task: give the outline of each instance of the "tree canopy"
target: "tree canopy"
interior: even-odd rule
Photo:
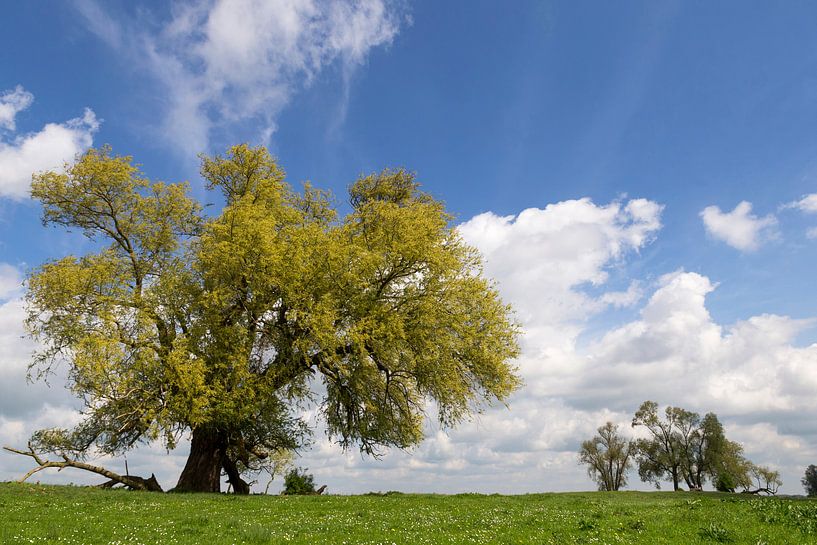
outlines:
[[[330,436],[346,447],[356,446],[371,455],[386,447],[408,448],[422,440],[424,413],[431,400],[441,425],[453,426],[489,402],[505,400],[521,384],[511,361],[517,354],[518,329],[508,308],[482,273],[479,253],[460,239],[443,204],[420,190],[413,174],[403,170],[387,170],[358,179],[349,189],[349,212],[340,219],[329,194],[306,185],[300,193],[286,183],[284,172],[264,148],[241,145],[230,148],[224,156],[203,157],[201,171],[209,190],[220,192],[225,202],[221,212],[209,218],[189,193],[189,186],[147,180],[128,156],[117,156],[108,148],[90,150],[63,171],[35,174],[31,194],[42,203],[44,224],[79,229],[96,243],[96,251],[50,261],[28,275],[28,329],[42,346],[31,369],[44,374],[63,361],[68,367],[69,388],[84,401],[83,421],[73,430],[42,430],[31,439],[30,453],[55,453],[73,461],[94,452],[119,454],[141,443],[159,441],[172,450],[182,436],[192,431],[191,452],[176,489],[199,491],[219,491],[222,470],[237,493],[250,491],[243,476],[262,467],[274,452],[299,448],[311,431],[298,412],[308,402],[317,406]]]

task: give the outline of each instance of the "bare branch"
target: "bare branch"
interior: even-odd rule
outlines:
[[[38,465],[23,476],[18,482],[22,483],[34,474],[47,468],[56,468],[60,470],[69,467],[85,470],[107,477],[110,481],[104,484],[108,487],[112,486],[111,481],[122,484],[133,490],[140,490],[162,492],[163,490],[153,474],[149,479],[135,476],[122,476],[105,468],[70,459],[67,455],[62,455],[63,461],[52,461],[41,458],[29,442],[28,451],[19,450],[5,445],[2,449],[16,454],[31,457]]]

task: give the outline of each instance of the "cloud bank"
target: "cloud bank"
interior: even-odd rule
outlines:
[[[549,490],[578,490],[595,488],[577,462],[578,445],[608,419],[629,433],[632,414],[642,401],[650,399],[700,412],[715,411],[724,423],[729,437],[744,444],[748,458],[781,470],[785,492],[798,492],[802,469],[817,457],[817,430],[811,417],[817,409],[817,345],[800,346],[797,336],[815,325],[814,320],[769,314],[752,315],[730,325],[717,322],[710,313],[706,300],[719,285],[703,274],[681,270],[670,271],[657,279],[627,277],[628,265],[660,234],[662,205],[644,198],[600,204],[583,198],[525,210],[514,216],[500,216],[487,211],[458,226],[464,239],[484,252],[486,273],[495,279],[503,299],[513,305],[523,326],[522,354],[517,363],[526,385],[510,399],[510,408],[493,407],[454,430],[441,430],[432,423],[427,426],[427,440],[411,452],[389,451],[379,461],[342,450],[318,434],[314,447],[298,461],[337,494],[382,490],[449,492],[471,491],[516,493]],[[0,337],[0,353],[15,355],[2,366],[7,391],[0,392],[0,442],[25,437],[37,424],[71,417],[71,401],[58,385],[49,392],[22,387],[26,352],[15,333]],[[128,456],[131,467],[155,472],[164,486],[174,484],[186,455],[184,446],[167,457],[157,449],[143,449]],[[611,309],[627,308],[628,317],[597,332],[597,324]],[[12,300],[6,306],[7,330],[14,332],[15,313],[21,316],[21,304]],[[14,468],[5,459],[0,467],[0,478],[13,478],[25,464],[16,460]],[[633,487],[647,489],[633,472],[630,482]],[[625,291],[612,286],[613,270],[618,284],[624,281]],[[73,480],[88,478],[74,473]]]

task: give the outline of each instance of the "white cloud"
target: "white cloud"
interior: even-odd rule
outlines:
[[[32,173],[59,167],[92,145],[94,133],[99,129],[99,123],[93,111],[86,108],[82,117],[72,119],[62,123],[48,123],[39,132],[15,136],[5,140],[0,139],[0,196],[18,200],[28,197]],[[14,128],[14,114],[30,105],[33,97],[19,87],[3,96],[14,95],[18,97],[6,103],[12,105],[11,117],[3,118],[2,102],[0,104],[0,126]]]
[[[817,193],[806,195],[804,197],[797,201],[792,202],[785,205],[784,204],[784,208],[794,208],[806,213],[817,213]]]
[[[14,131],[16,127],[15,120],[16,114],[28,108],[33,101],[33,95],[24,90],[19,84],[15,89],[4,92],[0,97],[0,128]]]
[[[309,84],[321,71],[339,61],[346,72],[363,63],[372,49],[390,43],[399,30],[400,16],[383,0],[218,0],[174,6],[172,18],[156,33],[149,34],[140,28],[131,30],[136,37],[125,45],[137,62],[146,62],[149,70],[165,88],[167,109],[161,131],[173,143],[190,155],[207,150],[210,134],[215,130],[229,130],[236,122],[253,121],[260,123],[259,139],[267,139],[276,129],[276,118],[299,88]],[[91,0],[84,0],[78,5],[91,30],[115,47],[122,43],[122,30]]]
[[[813,214],[817,213],[817,193],[813,193],[804,196],[799,200],[791,202],[781,206],[782,209],[796,209],[807,214]],[[811,227],[806,230],[806,236],[810,239],[817,239],[817,227]]]
[[[498,280],[504,299],[512,304],[529,332],[535,330],[543,350],[571,344],[580,331],[582,322],[609,304],[619,304],[635,297],[636,286],[629,295],[610,295],[594,298],[578,287],[584,284],[600,286],[606,282],[608,275],[607,267],[620,260],[630,251],[636,251],[652,239],[660,227],[661,206],[651,201],[639,199],[600,206],[586,198],[547,205],[544,209],[530,208],[515,216],[501,217],[489,212],[474,217],[458,227],[465,241],[478,247],[485,257],[485,274]]]
[[[619,408],[624,400],[659,399],[667,403],[687,404],[705,411],[712,410],[729,417],[764,411],[773,412],[817,408],[809,393],[817,386],[817,345],[798,349],[793,343],[800,332],[814,323],[810,320],[796,320],[785,316],[759,315],[729,326],[720,325],[713,320],[706,307],[706,296],[716,288],[707,277],[695,273],[679,271],[662,277],[659,286],[641,312],[641,318],[610,331],[590,347],[579,391],[583,397],[596,396],[598,401]],[[672,379],[672,389],[666,389],[665,384],[668,377]]]
[[[0,263],[0,301],[6,300],[18,295],[19,295],[22,290],[22,275],[16,267],[5,263]]]
[[[732,212],[722,212],[718,206],[707,206],[700,214],[708,233],[718,239],[741,251],[755,251],[765,239],[773,238],[775,234],[773,228],[778,222],[772,214],[759,218],[751,213],[752,205],[746,201],[741,201]]]
[[[633,280],[626,291],[613,291],[605,293],[598,299],[603,303],[616,307],[621,308],[631,307],[640,301],[643,296],[643,292],[641,284],[638,280]]]

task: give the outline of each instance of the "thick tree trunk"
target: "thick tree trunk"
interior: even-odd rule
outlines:
[[[195,428],[192,434],[191,449],[187,461],[176,486],[172,491],[181,492],[220,492],[222,462],[225,456],[226,442],[224,435],[214,430],[203,428]]]

